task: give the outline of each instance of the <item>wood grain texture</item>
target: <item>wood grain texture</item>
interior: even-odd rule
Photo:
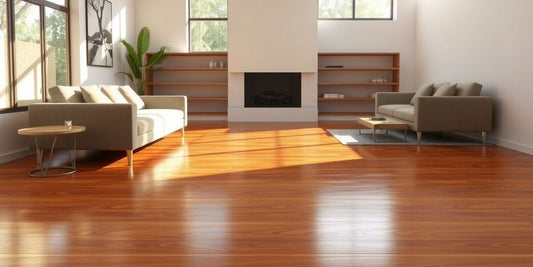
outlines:
[[[35,157],[29,157],[0,165],[0,266],[530,266],[533,262],[533,156],[494,146],[369,146],[353,147],[340,145],[325,129],[358,127],[355,121],[320,123],[238,123],[190,122],[184,140],[178,132],[135,152],[135,165],[130,169],[124,152],[78,152],[78,173],[70,176],[42,179],[29,178],[26,172],[34,166]],[[61,164],[69,156],[60,152],[54,163]]]

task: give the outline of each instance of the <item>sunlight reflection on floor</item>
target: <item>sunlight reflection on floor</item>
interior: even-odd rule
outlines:
[[[340,161],[361,159],[360,155],[350,148],[340,145],[333,137],[324,142],[324,135],[328,134],[323,130],[314,128],[304,129],[294,129],[274,130],[254,132],[254,134],[246,133],[232,132],[225,129],[204,131],[198,130],[188,134],[184,145],[166,155],[158,162],[154,164],[150,176],[158,180],[162,180],[224,174],[236,172],[252,171],[305,165],[326,163]],[[317,146],[324,147],[325,154],[316,155]],[[151,147],[144,149],[142,153],[150,153]],[[139,159],[135,164],[142,164]],[[209,165],[204,164],[209,161]]]

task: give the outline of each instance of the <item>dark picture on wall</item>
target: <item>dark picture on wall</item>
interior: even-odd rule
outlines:
[[[87,23],[86,21],[87,35],[87,63],[91,66],[113,67],[113,49],[112,26],[112,3],[107,0],[86,0],[86,15]]]

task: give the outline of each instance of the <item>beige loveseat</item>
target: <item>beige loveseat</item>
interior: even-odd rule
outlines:
[[[86,131],[77,135],[77,149],[86,150],[126,150],[128,159],[128,165],[133,165],[133,150],[141,147],[180,129],[184,136],[184,130],[187,125],[187,96],[139,96],[128,86],[58,86],[49,88],[50,102],[29,105],[29,120],[30,126],[56,125],[62,125],[65,120],[71,120],[73,125],[81,125],[86,126]],[[72,143],[60,138],[55,147],[71,149]]]
[[[482,140],[486,144],[486,133],[491,130],[492,124],[492,98],[488,96],[480,96],[482,85],[478,83],[438,83],[422,85],[416,93],[381,92],[376,94],[375,105],[376,116],[392,118],[406,123],[409,129],[417,132],[418,143],[420,143],[423,132],[481,132]]]

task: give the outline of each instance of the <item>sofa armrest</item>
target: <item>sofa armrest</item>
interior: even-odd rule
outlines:
[[[137,131],[137,112],[134,105],[128,104],[104,104],[82,103],[41,103],[29,105],[28,109],[30,126],[59,125],[63,125],[65,120],[72,120],[73,124],[86,126],[86,131],[76,135],[78,149],[96,150],[130,150],[134,148]],[[58,148],[72,148],[72,143],[63,142],[60,137],[58,140]]]
[[[445,96],[441,97],[427,96],[423,96],[415,99],[415,130],[423,132],[428,131],[490,131],[492,127],[492,108],[493,102],[491,96]]]
[[[391,92],[377,92],[376,95],[375,104],[376,110],[375,108],[376,112],[378,107],[382,105],[393,104],[410,104],[410,100],[411,100],[415,93],[411,93]]]
[[[162,96],[146,95],[141,96],[141,98],[144,102],[146,106],[144,107],[147,109],[178,109],[184,111],[184,126],[186,126],[188,122],[187,113],[187,96],[181,95],[168,95]]]

